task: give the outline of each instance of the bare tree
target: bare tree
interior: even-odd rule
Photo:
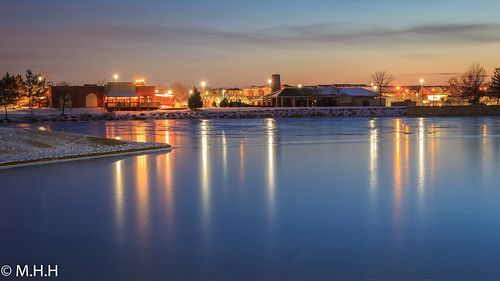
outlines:
[[[171,89],[174,95],[174,99],[179,102],[187,101],[189,98],[189,92],[188,87],[187,87],[179,82],[173,82],[169,87],[170,91]]]
[[[482,87],[485,81],[486,76],[486,72],[484,68],[477,63],[473,63],[460,77],[460,89],[463,97],[468,99],[471,104],[477,105],[481,96],[480,88]]]
[[[339,106],[341,101],[341,97],[346,95],[343,90],[342,88],[338,87],[334,87],[334,88],[336,95],[336,105]]]
[[[455,77],[451,77],[445,81],[446,90],[449,94],[451,96],[459,96],[460,94],[460,82],[458,77],[454,76]]]
[[[61,110],[61,117],[64,116],[65,108],[70,106],[72,105],[71,101],[71,97],[69,94],[63,93],[62,93],[59,98],[60,99],[59,102]]]
[[[394,76],[386,71],[377,71],[371,74],[371,78],[374,84],[377,88],[379,93],[380,105],[381,107],[382,105],[382,95],[384,88],[387,88],[394,80]]]
[[[98,80],[96,84],[99,86],[105,86],[106,82],[106,78]]]

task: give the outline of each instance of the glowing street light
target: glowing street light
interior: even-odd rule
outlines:
[[[300,84],[298,84],[298,88],[302,88],[302,85]]]
[[[116,83],[118,79],[118,75],[116,74],[113,76],[115,81]]]
[[[206,91],[204,90],[206,89],[204,89],[206,84],[203,80],[201,83],[202,88],[202,92]]]
[[[421,95],[421,100],[423,98],[422,89],[424,80],[422,77],[420,80],[420,91],[419,91]],[[418,93],[417,95],[417,101],[418,99]]]

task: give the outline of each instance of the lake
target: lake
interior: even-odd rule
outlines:
[[[59,280],[267,280],[449,279],[453,280],[500,279],[500,117],[478,117],[473,118],[318,118],[126,121],[9,125],[28,128],[44,127],[48,129],[136,141],[169,143],[175,147],[172,151],[55,163],[0,170],[0,266],[8,265],[15,271],[17,265],[57,265]]]

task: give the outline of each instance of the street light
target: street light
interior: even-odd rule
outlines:
[[[423,99],[422,89],[424,80],[422,77],[420,80],[420,89],[419,93],[421,94],[421,99]],[[417,102],[418,100],[418,93],[417,95]]]
[[[118,79],[118,75],[116,74],[113,76],[115,81],[116,83]]]
[[[201,83],[202,87],[202,92],[206,91],[204,89],[206,84],[203,80]]]

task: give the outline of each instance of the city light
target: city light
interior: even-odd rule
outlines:
[[[116,74],[112,77],[114,77],[115,82],[117,82],[119,76]]]

